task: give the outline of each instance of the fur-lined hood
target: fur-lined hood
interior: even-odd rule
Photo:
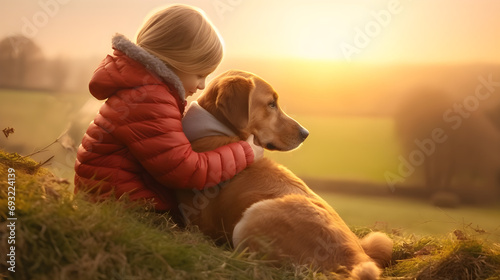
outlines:
[[[92,94],[99,99],[105,99],[121,88],[136,87],[148,84],[157,84],[162,82],[175,89],[183,103],[185,100],[185,91],[181,81],[177,75],[158,58],[132,42],[123,35],[117,33],[112,39],[112,46],[115,51],[114,56],[107,56],[95,72],[89,86]],[[152,73],[161,79],[161,81],[147,73]],[[147,68],[138,67],[136,62]]]
[[[116,34],[112,39],[112,47],[117,50],[121,51],[131,58],[145,66],[146,68],[154,73],[160,77],[166,82],[174,86],[178,92],[180,97],[184,102],[185,98],[185,91],[181,81],[177,75],[169,68],[160,59],[153,55],[148,52],[129,40],[124,35],[120,34]]]

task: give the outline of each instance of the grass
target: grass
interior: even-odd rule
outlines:
[[[500,279],[499,264],[500,266],[499,244],[488,245],[479,240],[469,239],[460,240],[438,239],[430,237],[418,239],[405,237],[403,240],[396,241],[396,245],[393,252],[393,260],[396,264],[387,268],[384,274],[387,277],[403,277],[398,279],[440,280],[485,279]]]
[[[2,260],[0,264],[0,275],[8,279],[342,279],[340,275],[318,273],[304,266],[298,267],[288,264],[281,267],[274,267],[250,254],[244,253],[235,253],[227,247],[217,247],[195,229],[181,229],[171,221],[168,215],[149,212],[147,206],[131,205],[124,200],[95,203],[88,202],[81,195],[74,195],[68,189],[67,182],[56,177],[32,160],[0,151],[0,175],[2,187],[0,191],[0,208],[7,209],[8,167],[16,170],[16,216],[15,244],[16,262],[15,273],[7,270],[9,264],[3,259],[7,254],[7,239],[9,235],[7,212],[0,212],[0,253]],[[383,278],[412,279],[500,279],[500,245],[471,235],[466,231],[460,231],[445,238],[427,237],[418,237],[412,234],[398,232],[390,234],[395,243],[392,265],[385,269]],[[366,227],[352,228],[361,237],[372,230]]]

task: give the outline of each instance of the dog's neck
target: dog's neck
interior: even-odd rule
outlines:
[[[232,137],[237,136],[231,129],[221,122],[214,116],[209,112],[199,105],[197,101],[193,101],[188,107],[182,120],[182,124],[184,132],[190,142],[194,141],[201,138],[209,136],[227,136]]]

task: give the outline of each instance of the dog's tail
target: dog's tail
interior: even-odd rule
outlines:
[[[380,268],[384,268],[390,263],[392,256],[393,245],[393,241],[385,234],[380,232],[372,232],[360,240],[361,245],[365,252]]]
[[[371,261],[366,261],[368,262],[362,262],[354,266],[354,267],[351,272],[351,275],[352,279],[361,280],[377,280],[381,273],[380,269],[375,262]]]

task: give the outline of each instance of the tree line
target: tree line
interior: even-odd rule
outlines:
[[[495,82],[491,75],[487,77],[479,77],[478,83],[473,87],[466,88],[467,94],[456,97],[444,90],[433,88],[422,88],[408,94],[395,116],[395,130],[402,148],[400,159],[400,166],[398,172],[389,174],[389,179],[398,184],[411,178],[421,180],[430,195],[454,194],[458,199],[469,202],[482,203],[488,201],[498,201],[500,196],[500,104],[497,91],[500,91],[500,83]]]
[[[91,72],[82,69],[82,64],[60,57],[49,59],[45,57],[41,48],[31,39],[22,35],[12,35],[0,40],[0,87],[5,88],[18,89],[39,90],[55,92],[71,89],[72,90],[79,90],[86,86]],[[85,71],[86,75],[82,76],[80,72]]]

